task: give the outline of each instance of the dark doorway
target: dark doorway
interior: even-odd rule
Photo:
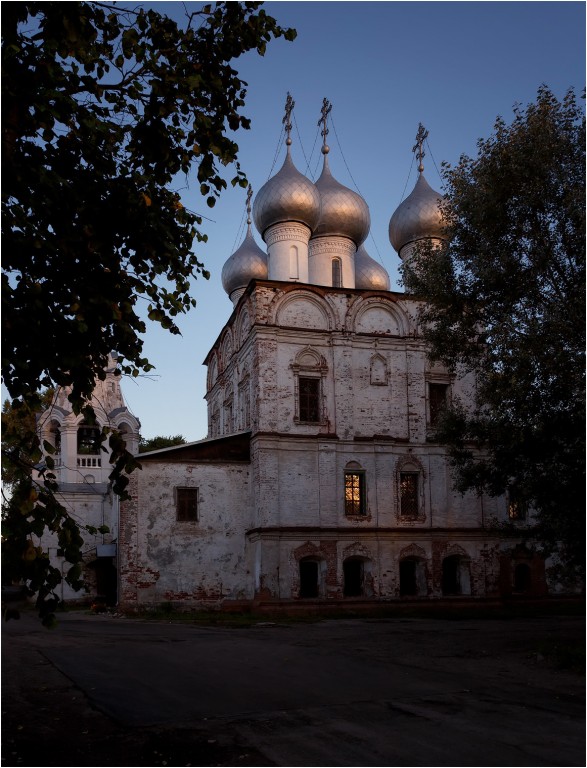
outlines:
[[[513,588],[514,592],[523,593],[529,592],[531,588],[531,570],[528,564],[524,563],[520,563],[515,566],[514,575],[514,581]]]
[[[364,583],[364,572],[363,561],[356,559],[349,559],[343,562],[343,572],[344,584],[343,593],[345,597],[353,597],[363,595],[364,591],[363,587]]]
[[[460,555],[453,555],[444,559],[442,565],[442,593],[445,595],[461,595],[460,570]]]
[[[96,578],[96,588],[97,596],[103,599],[108,606],[114,606],[117,602],[117,574],[112,557],[98,557],[94,563]]]
[[[415,560],[411,559],[405,559],[400,562],[400,596],[415,596],[418,594],[417,575],[416,568],[417,564]]]
[[[319,562],[312,560],[301,560],[299,563],[300,587],[300,598],[317,598],[319,593],[318,581],[319,567]]]

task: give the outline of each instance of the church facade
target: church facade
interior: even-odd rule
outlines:
[[[130,500],[121,505],[118,554],[121,604],[128,609],[166,603],[196,607],[350,601],[384,601],[454,597],[496,597],[515,593],[544,594],[544,563],[522,543],[526,523],[522,512],[506,499],[456,493],[453,489],[446,448],[435,439],[435,427],[444,406],[453,396],[470,403],[476,382],[469,376],[460,378],[428,360],[418,323],[418,301],[407,294],[391,291],[388,274],[363,248],[370,224],[368,207],[361,196],[337,182],[330,171],[326,141],[329,104],[323,104],[323,172],[315,184],[298,172],[291,157],[291,100],[286,106],[287,153],[282,169],[261,188],[253,203],[254,222],[267,248],[261,250],[252,235],[250,198],[248,230],[242,245],[224,264],[222,281],[234,309],[207,357],[208,439],[141,455],[142,471],[133,472],[129,483]],[[423,133],[419,133],[419,177],[414,189],[390,219],[390,240],[402,259],[408,258],[421,238],[439,243],[443,235],[439,198],[423,176]],[[520,540],[503,540],[498,527],[508,521],[520,526]]]
[[[95,415],[95,424],[86,423],[82,414],[75,414],[68,399],[69,391],[66,387],[58,389],[53,405],[39,416],[37,426],[42,443],[46,441],[53,447],[54,471],[59,488],[57,499],[80,526],[84,541],[82,549],[83,580],[87,585],[87,593],[77,593],[63,580],[57,589],[62,600],[98,599],[111,606],[118,602],[118,535],[119,505],[118,498],[112,491],[108,478],[112,468],[106,443],[101,442],[102,427],[108,427],[123,434],[129,451],[138,452],[140,423],[126,406],[120,384],[120,376],[116,374],[117,357],[113,352],[109,357],[104,380],[97,380],[91,402]],[[52,565],[65,574],[72,565],[63,558],[56,536],[46,532],[39,542],[48,553]],[[89,533],[84,526],[97,530],[101,528],[105,532]]]

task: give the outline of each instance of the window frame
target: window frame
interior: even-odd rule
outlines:
[[[194,487],[179,486],[174,488],[175,504],[175,521],[179,523],[188,523],[199,522],[200,518],[200,506],[199,487]],[[193,514],[186,516],[181,512],[181,507],[190,501],[184,497],[186,493],[193,497],[191,503],[195,503],[195,510]]]
[[[427,381],[427,424],[430,429],[434,429],[437,427],[442,411],[447,408],[450,402],[450,383],[445,381]],[[442,405],[438,402],[433,403],[433,399],[432,394],[433,388],[439,388],[442,387],[444,396]]]
[[[331,259],[332,277],[332,288],[343,288],[342,273],[342,261],[339,257],[335,257]]]
[[[526,523],[528,519],[528,513],[529,511],[527,502],[520,498],[520,496],[513,487],[509,487],[507,491],[507,514],[509,522],[518,523]]]
[[[365,470],[352,468],[344,470],[344,511],[346,517],[365,517],[367,513],[366,484],[366,475]],[[347,493],[348,487],[346,480],[351,477],[357,477],[357,483],[356,490],[359,498],[348,498]],[[358,503],[358,511],[355,510]],[[350,511],[351,504],[353,509]]]
[[[298,419],[300,423],[307,424],[321,424],[323,420],[322,415],[322,387],[321,376],[301,374],[297,376],[298,390]],[[302,408],[302,398],[304,393],[302,393],[302,382],[306,382],[304,381],[315,383],[316,387],[316,392],[311,396],[315,398],[315,404],[316,418],[303,418],[310,415],[310,409],[306,407],[306,403]]]
[[[420,515],[420,494],[421,490],[420,485],[420,472],[412,470],[399,470],[399,513],[401,518],[416,520]],[[413,490],[413,497],[411,501],[415,506],[415,512],[408,512],[404,511],[404,499],[403,488],[404,478],[415,478],[415,487]]]

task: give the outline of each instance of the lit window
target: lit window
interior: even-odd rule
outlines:
[[[345,514],[350,516],[357,515],[365,515],[365,476],[363,472],[345,472],[344,481],[345,479]]]
[[[418,473],[409,472],[402,472],[400,475],[400,515],[406,517],[418,517]]]
[[[320,378],[313,378],[299,377],[299,417],[301,422],[320,422]]]
[[[520,496],[519,492],[514,488],[509,488],[508,493],[508,516],[510,520],[517,521],[522,521],[527,519],[527,504]]]
[[[176,488],[176,519],[181,522],[198,520],[198,488]]]

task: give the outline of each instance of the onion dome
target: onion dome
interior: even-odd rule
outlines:
[[[251,227],[250,209],[250,200],[253,192],[249,186],[249,192],[247,196],[247,233],[241,245],[227,260],[223,266],[221,277],[223,288],[230,297],[236,290],[245,288],[252,279],[267,279],[268,274],[267,255],[257,244],[254,239]]]
[[[430,186],[421,172],[412,192],[398,207],[392,216],[389,225],[389,239],[395,250],[399,253],[406,244],[423,239],[432,238],[443,239],[443,219],[440,204],[444,198]]]
[[[253,208],[253,214],[256,227],[263,237],[268,228],[275,224],[287,222],[299,222],[314,230],[318,221],[320,210],[320,197],[314,184],[306,177],[297,170],[291,158],[290,150],[291,138],[286,140],[287,148],[287,153],[283,166],[277,174],[267,181],[256,196]]]
[[[379,290],[390,291],[390,278],[385,268],[372,258],[367,252],[362,244],[358,249],[355,256],[355,287],[359,289],[368,290]]]
[[[320,195],[320,217],[312,237],[337,236],[349,238],[358,246],[366,239],[370,228],[370,216],[369,209],[364,199],[357,193],[339,183],[332,175],[329,167],[327,155],[329,151],[329,147],[325,143],[322,149],[324,156],[324,164],[322,173],[315,185]]]
[[[444,239],[444,222],[441,209],[442,196],[430,187],[423,174],[424,143],[428,136],[428,132],[420,122],[416,138],[416,142],[412,150],[418,159],[419,163],[418,168],[419,176],[413,191],[398,207],[392,216],[389,225],[389,239],[395,250],[401,255],[401,250],[408,244],[424,239]]]

